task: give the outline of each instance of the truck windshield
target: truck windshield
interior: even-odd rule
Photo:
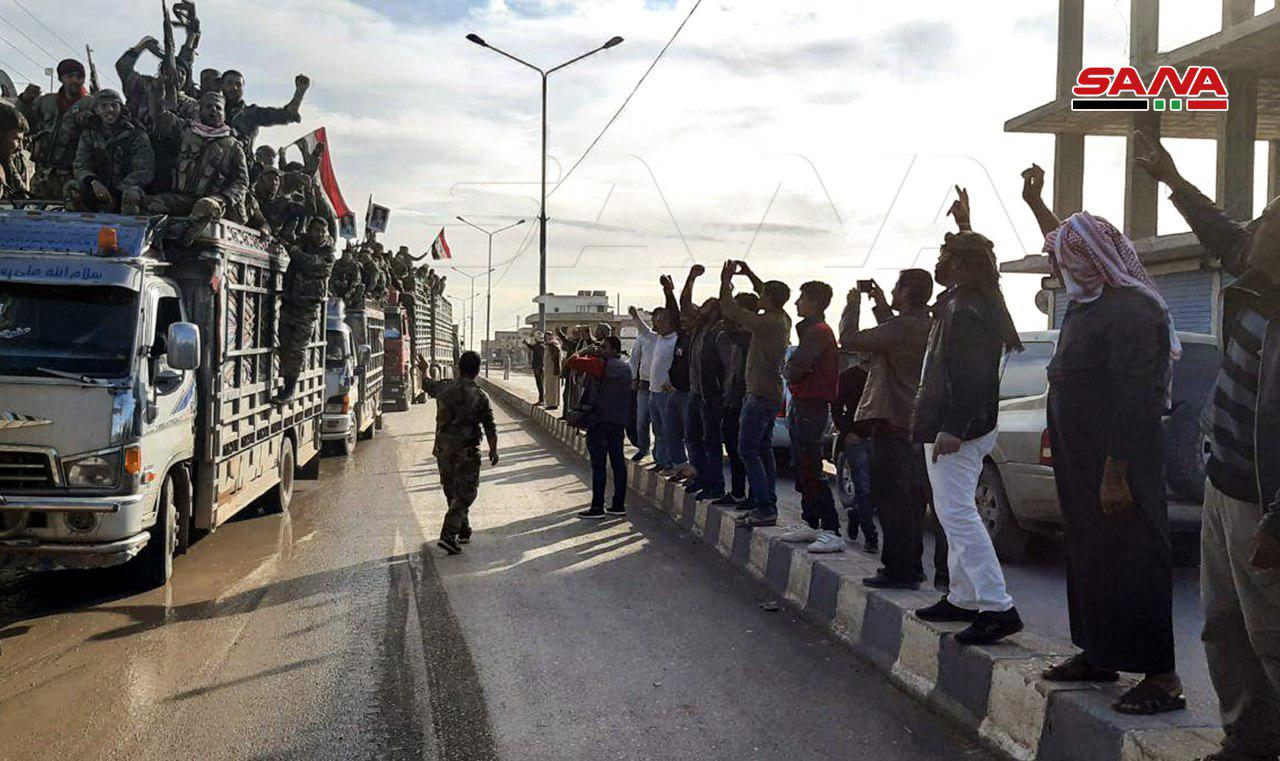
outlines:
[[[115,287],[71,286],[6,282],[0,281],[0,374],[43,375],[41,368],[97,378],[123,378],[130,374],[138,312],[138,294],[128,289]]]
[[[326,331],[327,342],[326,353],[326,365],[340,367],[344,364],[348,357],[346,334],[341,331]]]

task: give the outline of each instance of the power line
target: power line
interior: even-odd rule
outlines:
[[[0,15],[0,20],[12,28],[20,35],[52,59],[56,59],[57,56],[31,37],[1,14]]]
[[[36,81],[28,76],[16,67],[0,58],[0,66],[4,66],[7,70],[12,71],[27,81],[27,83],[35,83]]]
[[[40,68],[44,68],[46,64],[37,61],[20,48],[15,45],[5,37],[0,36],[0,41],[8,45],[33,64]]]
[[[562,177],[548,195],[554,194],[590,154],[607,131],[618,118],[665,54],[675,41],[701,4],[703,0],[696,0],[689,13],[677,28],[669,40],[659,53],[621,105],[580,157]]]
[[[78,55],[76,48],[69,43],[34,14],[19,0],[12,0],[12,2],[41,27],[65,46],[75,55]]]

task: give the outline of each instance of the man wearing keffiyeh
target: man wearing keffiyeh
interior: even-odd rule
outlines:
[[[1068,603],[1072,640],[1083,652],[1043,672],[1047,680],[1064,682],[1114,682],[1122,671],[1144,674],[1146,678],[1113,705],[1118,712],[1149,715],[1186,708],[1175,666],[1172,612],[1172,582],[1162,427],[1172,363],[1181,353],[1165,301],[1139,259],[1130,240],[1106,220],[1081,211],[1060,223],[1040,198],[1044,170],[1034,166],[1024,173],[1024,196],[1046,235],[1045,250],[1070,299],[1049,373],[1048,417],[1055,479],[1061,507],[1068,558]]]

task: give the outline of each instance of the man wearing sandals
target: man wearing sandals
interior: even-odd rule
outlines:
[[[1232,220],[1180,175],[1171,157],[1160,144],[1141,137],[1148,150],[1135,163],[1172,190],[1171,200],[1204,246],[1236,280],[1223,289],[1221,320],[1223,363],[1206,413],[1211,449],[1202,520],[1201,598],[1205,613],[1204,641],[1210,674],[1218,694],[1225,735],[1221,749],[1203,761],[1275,761],[1280,755],[1280,445],[1280,267],[1280,202],[1272,201],[1258,221],[1246,227]]]
[[[1044,171],[1035,165],[1024,173],[1024,196],[1046,237],[1045,250],[1069,300],[1054,357],[1048,368],[1049,385],[1048,420],[1068,558],[1068,602],[1072,640],[1083,652],[1042,673],[1047,680],[1061,682],[1115,682],[1121,672],[1145,674],[1145,679],[1114,703],[1117,712],[1148,715],[1186,708],[1175,666],[1169,521],[1164,470],[1163,412],[1167,409],[1172,363],[1182,354],[1167,305],[1135,251],[1132,242],[1106,220],[1082,211],[1061,222],[1041,199]]]

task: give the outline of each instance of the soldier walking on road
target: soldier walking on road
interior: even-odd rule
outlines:
[[[472,532],[469,520],[469,509],[478,495],[480,472],[480,456],[479,447],[482,429],[489,446],[489,462],[496,466],[499,461],[496,427],[489,398],[476,382],[480,367],[480,355],[473,351],[466,351],[459,358],[459,378],[446,381],[428,381],[427,391],[437,402],[436,436],[433,452],[437,459],[441,482],[448,506],[437,545],[451,555],[462,553],[461,545],[469,542]]]

